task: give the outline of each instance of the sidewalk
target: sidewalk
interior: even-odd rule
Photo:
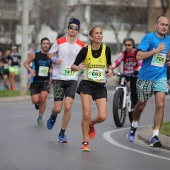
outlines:
[[[143,141],[149,144],[150,144],[150,141],[152,137],[153,131],[150,126],[149,128],[145,128],[145,129],[139,131],[138,134],[138,138]],[[165,149],[170,150],[170,137],[163,135],[159,134],[159,138],[162,144],[162,148]]]
[[[0,103],[8,103],[19,102],[24,101],[31,100],[31,96],[27,95],[26,96],[22,96],[12,97],[0,97]]]

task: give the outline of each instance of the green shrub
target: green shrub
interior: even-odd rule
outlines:
[[[18,90],[0,90],[0,97],[13,97],[20,96],[20,91]],[[27,95],[30,95],[30,93],[28,90]]]
[[[0,90],[0,97],[13,97],[21,95],[19,94],[21,93],[17,90]]]
[[[167,135],[165,136],[170,136],[170,121],[168,122],[163,122],[160,130],[160,134]]]

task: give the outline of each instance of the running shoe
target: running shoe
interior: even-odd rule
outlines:
[[[132,142],[135,140],[136,136],[135,135],[137,128],[131,126],[130,132],[128,134],[128,139],[131,143]]]
[[[2,90],[9,90],[8,86],[6,85],[2,85]]]
[[[81,150],[85,152],[90,152],[90,149],[88,143],[89,145],[88,141],[83,141],[82,143]]]
[[[11,85],[10,88],[10,90],[15,90],[15,87]]]
[[[162,147],[162,144],[158,137],[159,136],[155,136],[151,139],[150,146],[153,147]]]
[[[96,132],[94,128],[94,127],[93,123],[92,125],[89,125],[89,129],[88,134],[91,139],[95,138]]]
[[[42,125],[43,124],[41,116],[40,118],[39,116],[37,120],[38,124],[38,125]]]
[[[5,86],[5,90],[9,90],[9,89],[8,85],[3,85]]]
[[[39,105],[41,104],[38,103],[36,104],[35,105],[35,109],[38,110],[39,110]]]
[[[1,89],[4,90],[5,90],[5,86],[3,84]]]
[[[55,116],[51,115],[49,119],[47,121],[47,127],[50,131],[52,129],[55,123],[56,119],[57,116]]]
[[[63,143],[68,143],[68,139],[66,137],[63,133],[60,133],[58,136],[58,142]]]

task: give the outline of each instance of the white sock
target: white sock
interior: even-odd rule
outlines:
[[[153,137],[156,136],[160,135],[159,134],[159,130],[153,130]]]
[[[138,126],[138,121],[132,121],[132,127],[137,128]]]

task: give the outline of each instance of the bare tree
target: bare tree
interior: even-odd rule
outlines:
[[[169,2],[170,4],[169,0],[159,0],[161,1],[162,11],[162,15],[166,15],[167,13],[168,8],[169,10]]]
[[[119,38],[122,31],[126,31],[126,37],[132,36],[131,35],[132,31],[139,25],[146,25],[146,23],[148,14],[147,10],[148,12],[147,4],[144,6],[140,6],[140,3],[138,6],[133,4],[135,2],[131,0],[123,0],[118,3],[111,6],[112,5],[107,5],[106,1],[101,1],[99,2],[103,4],[95,9],[98,10],[98,15],[100,10],[102,13],[102,17],[103,17],[105,21],[104,24],[103,24],[106,29],[109,29],[109,27],[112,29],[115,36],[116,41],[117,51],[121,51],[122,49],[122,43]],[[98,16],[96,13],[96,16],[93,9],[93,13],[92,22],[96,20]],[[145,30],[147,29],[145,28],[144,28]]]
[[[58,38],[66,34],[66,27],[69,19],[76,16],[76,11],[78,11],[79,5],[79,0],[78,0],[76,5],[75,6],[71,6],[65,5],[69,2],[66,0],[59,1],[53,0],[48,0],[41,8],[40,14],[41,12],[40,21],[41,23],[45,23],[50,26],[50,27],[58,32]]]
[[[157,2],[157,6],[155,0],[149,0],[148,3],[149,8],[148,12],[149,10],[148,19],[148,32],[153,31],[154,31],[154,29],[153,25],[155,24],[155,20],[152,19],[154,18],[156,18],[161,15],[167,16],[170,20],[169,16],[170,14],[170,1],[168,0],[163,0],[157,1],[158,3],[159,1],[159,5]]]
[[[33,38],[32,40],[34,45],[33,46],[37,45],[35,44],[37,40],[37,36],[40,30],[42,25],[45,24],[49,26],[55,31],[57,31],[58,35],[59,36],[55,38],[57,38],[61,37],[66,34],[66,28],[69,18],[74,17],[74,12],[76,11],[77,7],[78,6],[72,6],[68,7],[66,4],[69,2],[66,0],[61,0],[63,1],[57,0],[36,0],[38,1],[33,1],[32,10],[31,8],[30,15],[30,24],[34,25],[34,30],[32,38]]]

